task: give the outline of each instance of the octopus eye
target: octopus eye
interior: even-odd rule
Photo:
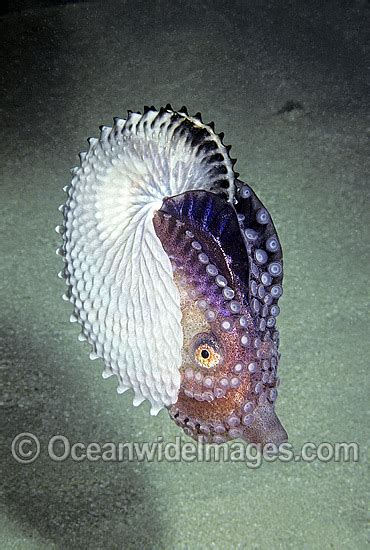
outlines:
[[[194,361],[196,365],[201,367],[208,368],[212,368],[217,367],[220,363],[222,359],[222,355],[218,345],[214,338],[210,335],[206,334],[200,334],[195,337],[193,341],[193,347]]]

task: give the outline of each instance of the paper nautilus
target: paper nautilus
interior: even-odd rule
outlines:
[[[275,412],[278,381],[278,332],[276,328],[283,273],[281,246],[271,216],[249,185],[239,180],[222,134],[215,134],[214,123],[204,124],[200,115],[190,116],[185,107],[176,112],[168,105],[162,109],[145,108],[143,113],[129,112],[126,119],[115,118],[113,127],[102,127],[99,139],[90,138],[88,151],[80,154],[80,166],[72,170],[72,181],[65,189],[68,199],[60,208],[63,214],[63,225],[56,227],[64,242],[57,252],[64,258],[65,265],[59,275],[66,280],[67,290],[64,296],[73,306],[71,320],[81,325],[80,340],[87,340],[92,347],[90,358],[104,361],[103,377],[117,376],[118,393],[133,390],[135,407],[147,399],[154,415],[166,406],[171,417],[189,435],[198,440],[217,443],[240,437],[252,443],[281,443],[288,437]]]

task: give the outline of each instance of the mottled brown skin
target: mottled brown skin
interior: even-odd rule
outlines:
[[[243,375],[239,388],[228,390],[225,396],[219,398],[215,398],[210,402],[198,400],[185,396],[184,389],[199,390],[202,386],[194,381],[190,382],[185,378],[184,374],[187,368],[194,367],[194,360],[190,343],[197,334],[204,332],[213,334],[223,351],[223,361],[217,368],[217,377],[233,376],[233,367],[236,363],[241,361],[248,364],[257,360],[256,354],[251,352],[240,345],[240,339],[237,330],[227,333],[220,330],[218,321],[211,323],[207,322],[189,295],[194,288],[180,286],[181,306],[183,317],[182,322],[184,338],[183,363],[181,369],[181,385],[177,403],[171,407],[172,414],[182,413],[191,419],[196,419],[200,425],[204,423],[211,426],[216,422],[223,422],[227,428],[227,419],[233,415],[240,416],[240,411],[246,396],[251,393],[252,378],[247,374]],[[260,418],[256,419],[255,426],[243,428],[242,437],[253,443],[281,442],[287,438],[286,434],[272,408],[259,406],[256,410],[260,409],[263,413]],[[271,354],[272,342],[262,344],[261,349],[267,358]],[[213,369],[200,369],[207,375],[215,374]],[[202,434],[199,426],[196,433]],[[263,416],[267,417],[263,424]],[[175,282],[180,278],[176,275]],[[266,428],[271,428],[271,434]],[[194,436],[194,432],[188,434]]]
[[[181,369],[182,378],[179,396],[176,407],[185,411],[193,418],[198,417],[207,421],[213,421],[219,419],[226,419],[233,411],[236,405],[242,403],[250,385],[250,378],[246,376],[238,389],[228,391],[224,398],[215,399],[211,402],[200,401],[187,397],[184,393],[184,389],[200,389],[196,382],[189,383],[184,376],[186,368],[194,368],[194,355],[191,350],[191,340],[200,332],[210,333],[214,336],[223,352],[223,361],[215,368],[209,368],[199,369],[206,375],[213,376],[216,369],[218,378],[228,375],[233,376],[232,368],[235,363],[240,360],[242,354],[239,345],[237,333],[225,333],[220,330],[218,321],[211,323],[206,321],[201,311],[197,308],[194,300],[189,299],[187,292],[192,289],[180,287],[182,318],[182,324],[184,336],[183,362]]]

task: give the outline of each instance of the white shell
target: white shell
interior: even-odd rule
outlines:
[[[63,252],[65,256],[69,300],[74,306],[73,322],[75,315],[92,347],[90,359],[102,358],[105,363],[104,378],[113,373],[119,378],[118,392],[122,393],[131,387],[134,391],[134,406],[147,399],[151,402],[151,414],[157,414],[162,407],[176,402],[180,383],[181,352],[183,341],[179,292],[173,280],[171,264],[153,228],[153,212],[161,207],[163,198],[194,189],[217,189],[220,178],[229,182],[228,197],[232,204],[234,189],[234,175],[228,154],[220,139],[209,126],[205,126],[197,119],[165,109],[158,111],[151,109],[143,115],[131,112],[126,121],[116,118],[113,128],[102,127],[100,139],[90,139],[88,152],[80,155],[82,165],[72,172],[73,176],[64,210]],[[206,129],[205,135],[196,144],[194,136],[200,129]],[[217,162],[211,158],[218,152]],[[206,144],[213,143],[212,151]]]

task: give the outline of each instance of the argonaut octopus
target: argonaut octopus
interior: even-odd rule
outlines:
[[[103,377],[118,376],[118,393],[133,389],[135,407],[147,399],[154,415],[166,406],[172,419],[189,435],[198,441],[220,443],[237,438],[253,443],[278,445],[287,440],[287,435],[275,412],[278,385],[279,335],[276,325],[282,288],[283,271],[281,246],[271,216],[249,185],[243,183],[233,169],[235,162],[229,155],[230,147],[223,144],[223,133],[215,134],[214,123],[204,124],[199,113],[191,117],[184,106],[178,112],[169,105],[158,110],[146,107],[143,114],[129,111],[126,119],[115,118],[113,127],[102,127],[99,139],[90,138],[88,151],[80,154],[80,166],[72,170],[72,182],[64,188],[68,200],[60,207],[64,220],[57,228],[64,242],[57,251],[64,259],[65,265],[59,276],[66,280],[67,290],[63,297],[74,307],[70,320],[81,325],[80,341],[87,340],[92,347],[90,359],[101,358],[105,365]]]

